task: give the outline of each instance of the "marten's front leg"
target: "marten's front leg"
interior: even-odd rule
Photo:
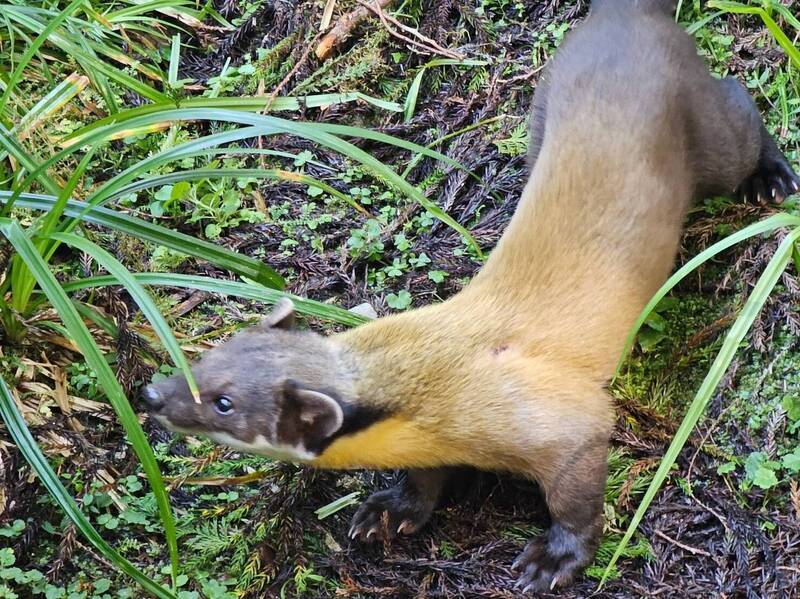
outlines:
[[[363,541],[391,538],[400,533],[408,535],[417,532],[428,520],[440,500],[445,483],[450,476],[451,470],[447,468],[413,469],[406,472],[402,481],[394,487],[374,493],[360,506],[353,518],[349,534],[351,538],[358,538]],[[386,528],[383,522],[385,512],[388,519]]]
[[[592,561],[602,532],[603,497],[607,473],[607,439],[603,437],[586,443],[560,460],[558,469],[544,475],[537,473],[536,477],[544,493],[551,519],[551,525],[544,535],[531,541],[512,567],[521,573],[516,588],[522,588],[524,592],[534,591],[541,592],[568,584]]]

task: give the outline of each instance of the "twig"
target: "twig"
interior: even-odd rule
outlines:
[[[324,8],[319,31],[322,32],[326,31],[330,26],[332,15],[336,2],[336,0],[327,0]]]
[[[324,36],[316,48],[315,53],[318,59],[323,60],[327,59],[336,47],[351,35],[354,28],[372,12],[363,6],[362,6],[341,17],[331,31]],[[379,7],[387,7],[393,0],[377,0]]]
[[[686,545],[672,538],[660,531],[656,530],[655,532],[656,536],[658,536],[679,547],[693,554],[697,554],[702,555],[708,557],[712,557],[710,553],[704,550],[694,547]]]
[[[359,4],[366,8],[378,16],[384,26],[390,34],[413,46],[415,46],[431,54],[436,54],[444,56],[451,59],[462,60],[465,56],[441,46],[435,41],[422,34],[418,31],[403,24],[393,17],[383,12],[379,2],[372,1],[368,3],[363,0],[358,0]],[[416,37],[419,41],[408,37],[392,29],[389,23],[391,23],[402,30]]]

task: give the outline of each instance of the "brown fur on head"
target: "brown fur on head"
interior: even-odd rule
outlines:
[[[349,393],[336,345],[317,333],[296,329],[293,302],[283,298],[261,323],[234,336],[222,346],[209,351],[191,368],[201,394],[199,403],[192,397],[185,377],[179,373],[145,387],[142,395],[151,413],[159,422],[176,431],[205,435],[218,442],[249,452],[292,460],[311,460],[342,427],[345,404],[340,396]]]

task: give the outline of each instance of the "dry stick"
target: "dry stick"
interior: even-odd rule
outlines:
[[[327,0],[326,4],[324,8],[320,26],[320,32],[324,32],[329,28],[332,17],[333,11],[337,0]]]
[[[682,543],[673,538],[658,530],[654,530],[654,534],[683,549],[693,554],[703,555],[708,557],[712,557],[710,553],[702,549],[690,546]]]
[[[348,37],[352,34],[353,29],[363,20],[370,15],[371,10],[362,6],[342,16],[330,32],[326,34],[317,47],[315,53],[318,59],[324,60],[330,56],[334,49]],[[387,7],[393,0],[377,0],[379,7]]]
[[[358,0],[358,2],[369,9],[377,15],[389,32],[401,39],[424,48],[429,52],[433,54],[438,54],[453,59],[462,60],[464,55],[440,46],[436,41],[422,34],[417,30],[400,23],[395,17],[385,14],[379,5],[377,6],[372,3],[368,3],[362,0]],[[394,31],[388,26],[387,21],[404,31],[418,38],[421,41],[411,40]]]

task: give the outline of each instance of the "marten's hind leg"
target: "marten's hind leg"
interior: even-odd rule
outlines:
[[[451,474],[451,468],[436,468],[432,469],[409,469],[400,483],[389,489],[373,493],[359,508],[353,518],[349,534],[351,538],[358,538],[363,541],[375,540],[394,537],[398,534],[413,534],[426,524],[441,498],[444,486]],[[387,518],[385,527],[383,518]]]
[[[750,94],[736,79],[729,77],[724,79],[709,81],[709,87],[693,96],[694,105],[690,106],[695,152],[698,189],[696,194],[701,197],[734,193],[742,199],[757,199],[762,202],[772,200],[779,202],[800,189],[800,180],[766,129],[760,114]]]
[[[550,475],[544,476],[537,473],[536,477],[544,493],[551,520],[550,528],[540,537],[532,540],[511,567],[521,573],[516,586],[525,592],[534,591],[541,592],[568,584],[592,561],[602,533],[603,500],[607,470],[607,438],[603,436],[585,443],[559,461],[559,468]]]

